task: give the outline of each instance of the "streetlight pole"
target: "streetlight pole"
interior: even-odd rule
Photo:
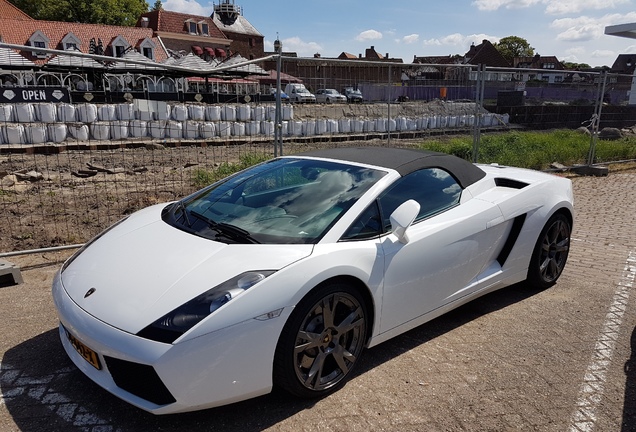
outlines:
[[[283,156],[282,134],[282,117],[281,94],[281,69],[282,43],[277,36],[277,38],[274,42],[274,47],[275,51],[278,55],[277,60],[276,97],[275,121],[274,132],[274,156]]]

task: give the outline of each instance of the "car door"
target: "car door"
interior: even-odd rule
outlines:
[[[389,215],[403,202],[413,199],[420,204],[420,211],[414,223],[408,230],[409,241],[404,245],[393,235],[384,236],[381,243],[384,257],[384,280],[382,312],[380,331],[385,332],[471,293],[479,288],[478,277],[495,259],[502,246],[507,228],[500,210],[496,205],[481,200],[471,199],[459,205],[462,189],[449,173],[436,167],[413,172],[399,180],[378,199],[384,231],[390,230]]]

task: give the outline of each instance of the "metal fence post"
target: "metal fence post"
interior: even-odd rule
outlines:
[[[588,167],[594,164],[596,146],[599,130],[599,128],[602,111],[604,97],[607,80],[607,71],[603,71],[600,76],[597,98],[595,108],[590,127],[591,131],[590,149],[589,149],[587,161]]]
[[[485,64],[480,64],[477,70],[476,89],[475,112],[475,122],[473,132],[473,148],[472,155],[473,163],[477,163],[478,157],[481,133],[481,115],[482,117],[481,109],[483,105],[485,78]]]

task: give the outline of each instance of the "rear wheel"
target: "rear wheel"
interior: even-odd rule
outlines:
[[[528,272],[528,281],[532,284],[540,288],[547,288],[553,285],[561,275],[566,263],[570,246],[571,228],[571,224],[569,220],[565,215],[559,213],[552,216],[545,225],[537,241],[532,255]]]
[[[274,367],[274,380],[276,384],[294,395],[307,398],[324,396],[340,388],[345,382],[358,362],[366,340],[368,315],[364,300],[358,292],[347,284],[335,283],[321,288],[311,293],[299,303],[286,324],[280,337],[276,351]]]

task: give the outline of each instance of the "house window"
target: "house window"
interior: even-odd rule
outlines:
[[[79,50],[81,43],[80,39],[77,37],[71,32],[70,32],[66,34],[66,36],[62,39],[62,43],[63,49],[68,50]]]
[[[123,57],[126,51],[129,49],[130,45],[120,34],[111,43],[112,56],[117,57]]]
[[[201,35],[208,36],[209,34],[209,25],[205,22],[201,22],[199,23],[200,31]]]
[[[188,33],[193,34],[197,34],[197,23],[193,21],[186,21],[186,26]]]
[[[143,55],[146,57],[150,59],[154,59],[153,58],[152,48],[148,47],[143,47]]]
[[[117,45],[116,47],[115,45],[115,56],[118,57],[123,57],[124,53],[125,53],[126,47],[125,47],[121,45]]]
[[[140,52],[146,57],[152,60],[155,60],[154,56],[155,44],[150,38],[145,38],[138,46],[137,48],[139,52]]]
[[[39,48],[49,48],[49,40],[43,32],[38,30],[29,38],[29,42],[31,46]],[[32,55],[39,58],[45,58],[49,55],[40,51],[32,51]]]

